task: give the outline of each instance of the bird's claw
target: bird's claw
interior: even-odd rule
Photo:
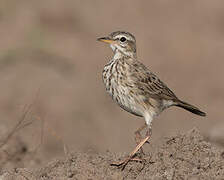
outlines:
[[[130,160],[131,161],[136,161],[141,162],[145,160],[145,159],[138,158],[134,157],[127,157],[127,158],[123,160],[118,162],[114,162],[109,165],[114,166],[116,166],[120,168],[122,169],[120,170],[124,170],[124,169]]]

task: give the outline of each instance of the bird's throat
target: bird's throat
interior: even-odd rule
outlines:
[[[123,51],[115,47],[114,52],[114,59],[119,59],[125,56],[128,57],[132,58],[136,58],[136,53],[134,53],[130,51]]]

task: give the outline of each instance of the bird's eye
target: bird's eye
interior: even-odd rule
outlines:
[[[125,37],[121,37],[120,40],[121,42],[125,42],[126,40],[126,38]]]

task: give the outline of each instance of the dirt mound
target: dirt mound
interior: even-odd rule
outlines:
[[[124,156],[124,154],[114,154],[110,152],[103,154],[99,154],[91,152],[85,153],[72,153],[64,159],[58,159],[39,169],[18,168],[10,171],[5,171],[1,173],[0,179],[4,179],[8,180],[15,179],[21,180],[22,179],[40,179],[45,180],[52,179],[50,180],[67,179],[142,179],[220,179],[224,177],[224,150],[215,148],[209,143],[203,140],[203,138],[197,130],[194,129],[184,134],[180,134],[169,138],[164,138],[159,146],[150,148],[150,152],[146,153],[143,157],[151,157],[143,162],[130,162],[123,171],[115,167],[110,166],[110,163],[114,160],[118,160]]]

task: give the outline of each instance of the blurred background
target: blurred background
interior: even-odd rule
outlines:
[[[224,2],[217,0],[190,0],[186,1],[170,0],[154,0],[142,2],[136,1],[107,1],[99,0],[95,1],[67,0],[0,0],[0,81],[1,85],[0,102],[0,133],[4,134],[10,131],[18,121],[27,105],[31,105],[32,112],[30,118],[34,120],[32,124],[20,130],[16,135],[16,145],[25,143],[25,151],[32,151],[38,144],[42,142],[36,153],[27,161],[19,166],[25,166],[31,163],[35,166],[50,161],[48,160],[64,155],[63,143],[67,146],[70,151],[87,151],[91,149],[97,152],[104,152],[108,150],[115,152],[129,152],[134,146],[134,131],[144,123],[144,119],[130,114],[124,111],[114,103],[106,92],[102,80],[101,74],[104,66],[112,56],[111,48],[95,40],[99,37],[105,36],[114,31],[123,30],[133,33],[137,40],[137,53],[140,60],[175,92],[177,96],[190,103],[194,104],[207,113],[207,117],[203,118],[178,108],[171,108],[160,115],[153,123],[153,133],[152,142],[156,144],[162,137],[189,130],[195,126],[212,142],[216,141],[223,142],[224,120],[224,101],[223,64],[224,54]]]

